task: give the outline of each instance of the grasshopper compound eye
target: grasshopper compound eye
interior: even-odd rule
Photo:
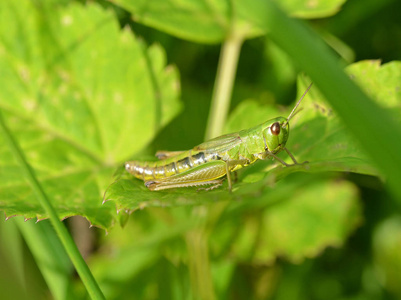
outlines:
[[[272,124],[270,129],[272,134],[276,136],[280,134],[280,130],[281,130],[279,122],[276,122]]]

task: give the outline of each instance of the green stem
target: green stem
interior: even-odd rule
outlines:
[[[26,160],[20,148],[7,127],[3,119],[2,114],[0,110],[0,127],[4,137],[11,151],[20,165],[27,180],[29,182],[41,205],[45,210],[49,216],[50,220],[62,243],[84,284],[88,292],[92,299],[105,299],[98,285],[70,235],[63,223],[59,221],[59,218],[56,212],[36,177],[34,172]]]
[[[226,120],[230,104],[230,101],[238,62],[240,49],[243,41],[243,37],[236,35],[232,35],[227,38],[222,47],[213,93],[211,107],[209,115],[208,122],[206,129],[205,140],[208,140],[221,134]]]
[[[204,226],[200,226],[195,229],[188,232],[186,236],[186,242],[189,255],[189,267],[191,276],[193,290],[193,294],[203,300],[211,300],[215,299],[215,297],[212,279],[210,266],[209,251],[208,243],[209,235],[205,230]]]
[[[226,120],[230,104],[231,96],[239,57],[240,49],[244,38],[238,35],[230,35],[223,45],[220,56],[209,116],[204,140],[208,140],[221,134]],[[186,240],[190,258],[190,267],[192,283],[196,295],[205,300],[213,300],[215,297],[211,274],[210,266],[208,241],[209,235],[203,225],[199,228],[190,232],[186,235]]]

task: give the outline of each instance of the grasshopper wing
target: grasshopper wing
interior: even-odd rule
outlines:
[[[155,155],[158,159],[162,160],[179,155],[185,152],[186,151],[157,151]]]
[[[220,136],[205,142],[195,147],[194,150],[198,151],[211,152],[223,152],[227,151],[240,144],[241,144],[242,141],[238,133],[234,133],[221,136]]]

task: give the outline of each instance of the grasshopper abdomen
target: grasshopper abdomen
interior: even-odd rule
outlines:
[[[194,150],[190,150],[169,158],[157,161],[152,162],[142,161],[130,161],[126,162],[125,167],[127,171],[136,177],[145,181],[161,179],[185,172],[195,167],[203,164],[210,161],[215,160],[221,159],[218,155],[208,154],[204,152],[196,152],[193,154]]]

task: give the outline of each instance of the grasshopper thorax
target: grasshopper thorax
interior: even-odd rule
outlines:
[[[278,153],[285,145],[288,139],[289,133],[289,125],[286,118],[282,117],[279,117],[274,119],[269,121],[269,122],[263,130],[263,137],[265,145],[265,150],[274,153]]]

